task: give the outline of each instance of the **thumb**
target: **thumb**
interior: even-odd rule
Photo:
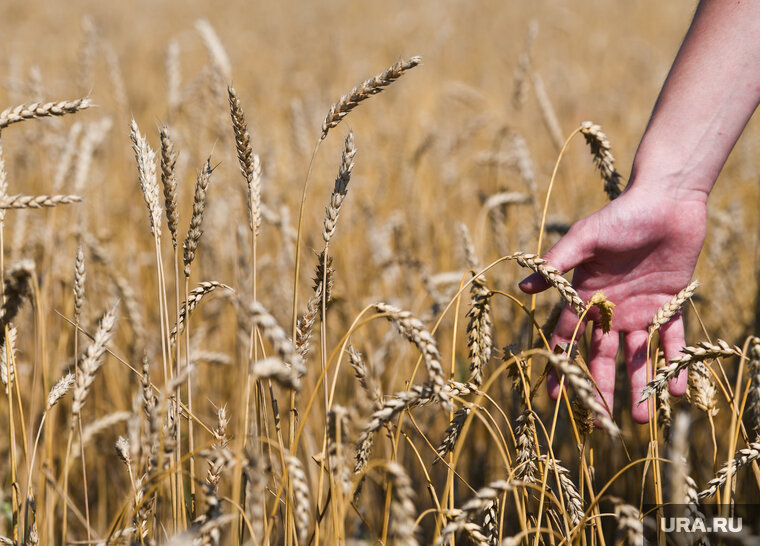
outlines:
[[[579,265],[591,257],[592,240],[588,235],[585,221],[578,221],[570,229],[543,257],[550,265],[558,270],[563,274]],[[524,293],[533,294],[546,290],[550,286],[540,274],[534,273],[521,281],[518,286]]]

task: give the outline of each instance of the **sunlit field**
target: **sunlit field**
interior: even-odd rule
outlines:
[[[709,202],[707,239],[693,280],[698,280],[654,318],[650,336],[651,422],[640,426],[631,417],[632,394],[621,358],[612,415],[598,401],[587,369],[589,333],[580,334],[577,355],[549,346],[560,306],[573,304],[581,322],[592,307],[615,311],[603,295],[583,302],[562,275],[539,259],[577,220],[601,208],[623,188],[652,107],[693,13],[694,2],[373,2],[136,2],[3,2],[0,7],[0,270],[4,278],[0,316],[0,477],[2,484],[0,544],[643,544],[643,534],[662,541],[647,507],[673,503],[692,517],[758,501],[760,485],[760,300],[758,296],[759,121],[752,121],[729,158]],[[656,329],[681,309],[688,347],[680,360],[665,362]],[[679,400],[661,388],[668,372],[689,366],[689,393]],[[516,284],[535,270],[554,286],[533,298],[522,293]],[[568,387],[555,403],[545,392],[546,374],[553,367]]]

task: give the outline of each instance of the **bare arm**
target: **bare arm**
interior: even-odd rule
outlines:
[[[665,83],[635,157],[629,185],[620,197],[589,217],[579,221],[545,256],[552,265],[564,272],[574,269],[573,285],[586,301],[598,290],[617,305],[613,331],[606,335],[596,326],[591,336],[590,369],[610,409],[613,404],[615,364],[620,334],[624,335],[623,349],[631,383],[634,420],[646,423],[651,409],[637,403],[647,379],[646,361],[647,329],[656,311],[691,280],[705,237],[707,198],[725,161],[760,100],[760,1],[702,0]],[[675,358],[685,343],[683,324],[679,314],[660,330],[660,342],[667,358]],[[570,340],[577,320],[571,309],[564,310],[552,339],[552,345]],[[549,286],[536,274],[520,282],[520,289],[531,294],[544,290]],[[681,395],[686,391],[687,376],[683,373],[669,385],[672,394]],[[556,376],[549,379],[550,394],[556,398],[559,389]]]

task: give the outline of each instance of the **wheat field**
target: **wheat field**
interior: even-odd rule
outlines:
[[[589,335],[581,336],[577,356],[548,346],[560,304],[568,303],[583,317],[592,306],[611,309],[603,295],[585,303],[562,276],[539,258],[574,222],[600,208],[623,186],[654,101],[691,18],[694,2],[432,2],[187,2],[37,2],[0,3],[0,271],[3,277],[0,314],[0,481],[0,544],[636,544],[665,539],[645,516],[649,505],[677,504],[691,515],[756,502],[760,494],[760,331],[757,119],[749,123],[710,197],[707,239],[691,286],[652,322],[662,324],[680,308],[686,320],[687,345],[682,358],[665,363],[652,327],[650,360],[655,419],[645,426],[633,422],[627,376],[620,361],[612,416],[598,403],[587,369]],[[668,372],[689,366],[689,392],[681,400],[659,388]],[[516,283],[535,270],[555,286],[534,299],[521,293]],[[547,396],[544,382],[553,367],[569,387],[556,403]]]

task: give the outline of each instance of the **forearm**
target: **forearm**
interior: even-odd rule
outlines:
[[[760,1],[702,0],[663,87],[637,152],[631,177],[631,186],[666,190],[675,198],[706,198],[730,152],[760,100]]]

